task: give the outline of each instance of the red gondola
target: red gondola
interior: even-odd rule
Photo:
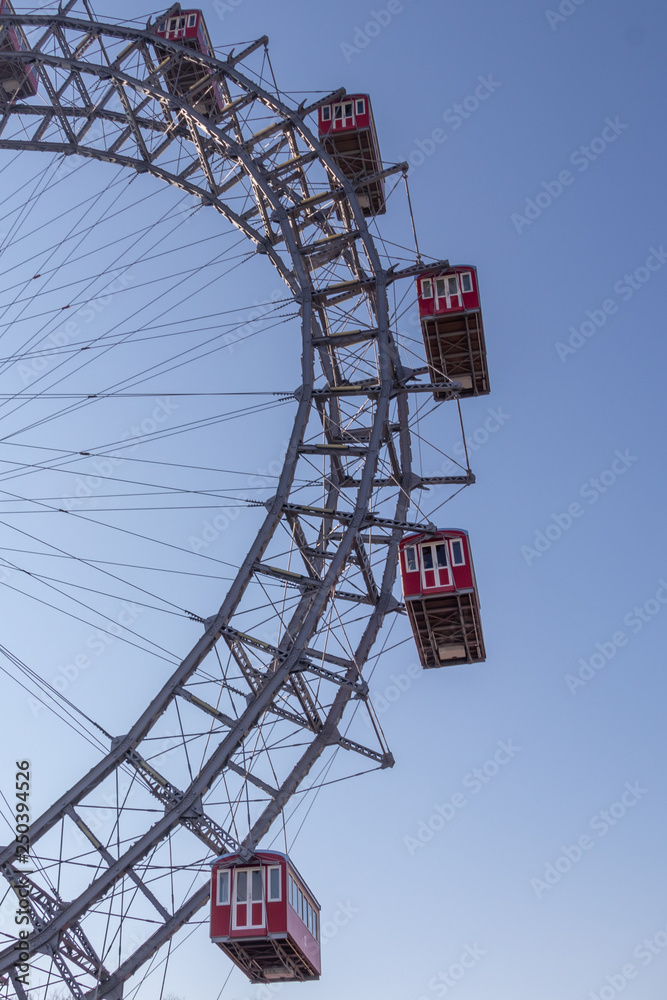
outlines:
[[[278,852],[256,851],[248,862],[238,854],[223,855],[214,862],[212,872],[211,907],[211,938],[254,983],[318,980],[321,970],[319,922],[320,906],[287,856]]]
[[[458,381],[463,386],[457,395],[464,397],[488,394],[490,392],[477,272],[474,266],[455,266],[446,270],[421,274],[417,281],[420,320],[431,378],[434,383],[442,383],[445,377]],[[446,399],[451,394],[444,390],[438,390],[433,393],[435,399]]]
[[[9,99],[13,101],[25,99],[36,96],[38,88],[38,77],[34,68],[19,59],[0,59],[0,85]],[[18,26],[9,27],[0,26],[0,53],[27,51],[29,47],[26,37],[22,29]],[[0,0],[0,14],[11,14],[15,13],[9,0]]]
[[[481,626],[478,594],[468,535],[464,530],[445,529],[433,534],[417,534],[406,537],[400,545],[400,565],[405,602],[422,666],[428,668],[484,661],[486,656]]]
[[[347,96],[335,102],[321,106],[318,113],[319,135],[325,149],[349,179],[358,182],[366,176],[374,175],[382,170],[379,146],[370,99],[366,93]],[[357,196],[364,215],[373,216],[386,213],[384,178],[378,178],[357,189]]]
[[[156,44],[155,48],[160,64],[158,71],[162,71],[165,81],[170,92],[186,100],[199,112],[207,117],[213,117],[225,106],[219,84],[211,78],[212,73],[193,60],[183,57],[174,57],[174,52]],[[152,29],[157,36],[178,43],[204,55],[215,55],[202,10],[182,10],[180,3],[175,3]]]

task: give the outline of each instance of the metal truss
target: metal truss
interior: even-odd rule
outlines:
[[[327,155],[306,120],[329,97],[300,108],[290,107],[247,67],[265,51],[266,38],[224,59],[209,58],[162,39],[160,45],[169,55],[158,65],[153,33],[74,16],[74,0],[51,13],[0,15],[0,31],[19,24],[30,42],[19,55],[0,50],[0,60],[19,58],[39,74],[40,97],[15,104],[0,91],[0,148],[91,158],[150,175],[194,196],[246,236],[252,249],[275,268],[292,295],[301,317],[301,376],[296,415],[278,486],[245,560],[216,613],[202,620],[203,634],[128,732],[114,740],[108,754],[34,823],[31,836],[36,862],[31,881],[32,947],[39,976],[30,989],[15,980],[13,940],[5,934],[0,959],[4,995],[36,995],[48,976],[78,998],[121,998],[124,984],[208,902],[207,860],[227,850],[253,851],[322,755],[343,749],[385,768],[394,761],[374,720],[364,740],[347,732],[356,708],[370,707],[363,669],[386,616],[402,611],[393,595],[399,541],[405,531],[432,531],[432,525],[408,518],[412,491],[428,484],[467,485],[473,475],[421,479],[412,472],[409,403],[412,392],[456,394],[456,382],[431,383],[427,370],[404,365],[390,324],[387,291],[392,282],[417,274],[422,265],[400,269],[384,265],[351,184]],[[191,93],[177,97],[167,86],[184,57],[201,65],[201,77]],[[0,850],[0,868],[11,893],[19,879],[14,844]],[[196,110],[217,84],[225,106],[210,118]],[[262,637],[268,604],[276,632],[273,642]],[[313,484],[293,490],[296,477]],[[382,176],[408,169],[401,163]]]

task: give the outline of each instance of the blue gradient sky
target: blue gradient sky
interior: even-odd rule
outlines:
[[[562,20],[548,17],[542,0],[443,2],[439,0],[404,0],[370,40],[364,28],[388,3],[244,0],[204,5],[214,44],[269,35],[274,71],[284,91],[347,89],[371,94],[384,160],[412,162],[411,189],[421,248],[430,255],[479,266],[492,393],[463,407],[478,483],[448,507],[447,520],[470,531],[481,597],[488,663],[429,672],[407,682],[406,668],[417,660],[410,642],[382,656],[370,687],[397,766],[322,790],[295,845],[294,858],[323,904],[322,920],[331,930],[319,984],[281,987],[280,996],[317,1000],[456,996],[457,1000],[580,1000],[624,994],[630,1000],[665,1000],[667,949],[642,950],[644,939],[667,941],[665,843],[665,655],[667,596],[664,489],[667,230],[664,200],[667,9],[655,0],[564,0]],[[21,696],[12,695],[7,755],[28,740],[36,769],[50,776],[35,792],[43,806],[79,774],[83,761],[70,749],[57,774],[48,770],[58,723],[38,725]],[[195,969],[172,959],[166,991],[186,1000],[215,1000],[229,967],[202,932]],[[255,424],[236,452],[258,470],[279,453],[282,431]],[[105,667],[96,680],[83,679],[75,697],[87,706],[121,697]],[[97,1],[100,17],[145,17],[134,0]],[[296,375],[274,346],[263,361],[266,380],[277,370],[289,388]],[[267,995],[235,974],[222,998],[264,1000]],[[389,214],[380,227],[390,238],[405,237],[405,219]],[[574,861],[549,885],[543,881],[566,847]],[[159,674],[137,678],[137,704],[157,688]],[[627,794],[612,827],[599,817]],[[396,627],[396,640],[408,636],[404,619]],[[238,351],[236,376],[250,357]],[[281,289],[276,278],[259,296]]]

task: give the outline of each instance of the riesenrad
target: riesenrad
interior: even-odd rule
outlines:
[[[295,792],[318,787],[333,765],[347,771],[390,767],[394,762],[370,703],[366,668],[405,608],[397,583],[398,547],[407,534],[419,537],[421,560],[436,559],[439,581],[418,586],[420,629],[428,631],[434,596],[440,615],[432,665],[480,660],[481,637],[473,650],[467,623],[477,596],[453,588],[459,549],[447,553],[423,504],[428,488],[439,489],[434,509],[475,480],[466,462],[412,467],[414,418],[447,411],[458,427],[458,397],[488,392],[479,303],[467,303],[468,288],[449,263],[401,249],[394,260],[379,243],[376,217],[402,205],[406,164],[383,164],[367,94],[347,98],[343,90],[298,102],[281,95],[268,60],[266,38],[215,55],[198,12],[173,8],[143,28],[102,23],[85,0],[70,0],[47,12],[23,15],[4,0],[0,5],[0,147],[3,156],[40,153],[57,171],[37,178],[10,224],[87,158],[139,187],[142,197],[184,198],[235,240],[219,255],[227,283],[217,298],[233,294],[237,266],[280,280],[283,293],[266,302],[267,276],[258,279],[259,318],[239,313],[243,337],[255,336],[238,393],[271,397],[242,410],[268,427],[274,410],[290,417],[278,470],[261,486],[213,486],[199,474],[227,474],[226,448],[243,453],[243,431],[224,441],[225,414],[170,421],[153,379],[174,371],[194,398],[224,377],[224,357],[215,352],[239,341],[200,337],[193,376],[182,374],[184,352],[167,351],[182,297],[131,327],[121,318],[113,330],[83,325],[84,291],[69,294],[66,266],[19,274],[24,285],[8,284],[7,336],[20,336],[0,358],[3,378],[10,364],[42,364],[28,388],[0,393],[7,420],[3,446],[16,448],[13,467],[3,453],[3,498],[39,506],[39,516],[60,527],[33,531],[30,546],[8,530],[3,582],[27,621],[39,583],[60,594],[48,606],[59,615],[77,588],[78,615],[125,649],[130,665],[117,686],[113,711],[107,693],[84,718],[74,691],[41,684],[29,650],[44,637],[29,635],[23,648],[2,648],[3,657],[44,704],[55,706],[96,739],[94,763],[31,824],[30,869],[26,875],[15,842],[0,851],[4,898],[25,898],[30,918],[31,982],[23,982],[16,964],[16,930],[1,925],[0,973],[3,995],[25,999],[60,987],[76,998],[138,996],[148,970],[159,969],[209,905],[211,861],[225,855],[252,873],[291,813]],[[83,489],[76,503],[60,504],[51,477],[88,469],[93,461],[99,498],[124,498],[127,512],[138,496],[197,496],[222,509],[230,499],[244,511],[227,537],[229,548],[186,547],[159,513],[120,524],[97,518]],[[95,413],[107,427],[107,404],[155,395],[149,431],[94,439]],[[295,385],[263,391],[253,358],[268,333],[300,370]],[[317,931],[314,898],[285,860],[284,891],[313,934]],[[418,277],[420,304],[435,296],[424,335],[401,337],[400,319],[415,300]],[[65,581],[42,570],[46,558],[68,560],[78,573]],[[160,446],[170,435],[210,429],[204,444]],[[85,230],[110,252],[101,214]],[[106,599],[124,599],[129,609],[124,619],[110,617]],[[206,560],[205,590],[186,560]],[[52,271],[64,276],[56,290],[36,284]],[[285,978],[274,963],[254,981]],[[108,713],[126,723],[120,730],[105,728]],[[16,485],[29,472],[36,497]],[[154,545],[166,552],[157,581]],[[170,632],[159,625],[167,612],[178,616]],[[113,297],[107,280],[92,305]],[[82,265],[68,242],[67,268]],[[177,466],[191,479],[167,480]],[[237,559],[236,536],[248,542]]]

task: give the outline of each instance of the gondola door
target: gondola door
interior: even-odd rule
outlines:
[[[258,930],[264,928],[266,923],[264,892],[264,871],[261,867],[251,869],[238,869],[235,874],[235,885],[233,927],[237,930]]]
[[[446,587],[451,584],[451,579],[446,540],[421,544],[422,587],[424,591]]]
[[[333,123],[333,131],[346,130],[353,127],[355,123],[354,109],[353,102],[348,100],[334,106]]]
[[[436,310],[457,308],[461,308],[462,304],[458,275],[454,274],[435,278],[436,305]]]

